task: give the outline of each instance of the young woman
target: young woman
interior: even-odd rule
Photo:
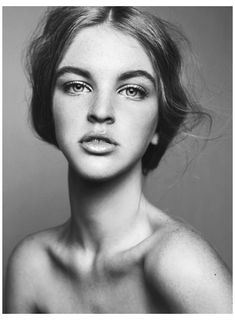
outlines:
[[[181,129],[189,130],[206,115],[189,98],[181,82],[181,56],[176,43],[171,37],[169,25],[158,18],[129,7],[59,7],[49,11],[42,31],[33,41],[29,50],[29,68],[32,84],[32,117],[34,128],[41,138],[57,147],[67,159],[71,217],[64,225],[29,236],[19,244],[13,253],[9,262],[6,291],[6,313],[227,313],[231,312],[231,276],[223,263],[212,248],[193,230],[151,205],[142,194],[143,176],[156,167],[172,140]]]

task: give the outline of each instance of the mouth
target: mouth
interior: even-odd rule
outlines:
[[[79,142],[84,150],[89,153],[91,154],[100,155],[108,154],[114,151],[118,145],[118,143],[112,138],[106,134],[101,134],[92,132],[83,136]]]

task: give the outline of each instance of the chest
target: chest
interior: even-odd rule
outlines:
[[[74,279],[67,276],[60,276],[55,273],[53,278],[48,281],[46,286],[40,299],[41,312],[46,313],[155,313],[162,312],[160,304],[158,305],[155,295],[152,294],[150,289],[145,280],[142,268],[139,265],[138,267],[134,267],[126,273],[97,276],[92,276],[78,279]]]

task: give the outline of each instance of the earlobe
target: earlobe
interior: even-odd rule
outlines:
[[[156,145],[158,144],[158,135],[159,134],[155,133],[151,141],[151,144]]]

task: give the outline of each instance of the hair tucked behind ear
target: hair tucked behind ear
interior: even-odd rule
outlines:
[[[132,7],[58,7],[49,10],[43,20],[41,29],[34,37],[29,47],[27,57],[27,67],[30,78],[32,89],[31,107],[32,123],[35,130],[40,137],[47,142],[57,146],[52,110],[52,99],[55,81],[55,72],[66,51],[78,32],[84,28],[105,23],[120,31],[133,37],[140,43],[151,60],[158,80],[158,100],[159,116],[156,125],[156,131],[158,135],[158,142],[156,146],[150,144],[142,159],[142,170],[145,175],[151,170],[157,167],[168,147],[179,132],[191,132],[194,127],[207,117],[211,123],[211,118],[190,96],[182,83],[182,58],[178,42],[172,34],[186,40],[171,24],[156,17]]]

